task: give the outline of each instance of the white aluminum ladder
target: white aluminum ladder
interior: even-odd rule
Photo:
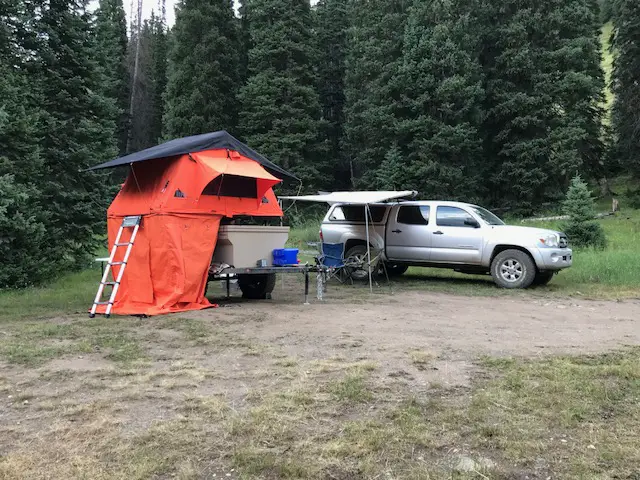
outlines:
[[[141,223],[142,216],[126,216],[123,220],[116,237],[105,269],[92,307],[90,313],[89,317],[94,319],[98,305],[106,305],[105,316],[109,319],[124,272]],[[107,281],[110,272],[113,266],[121,266],[117,276],[113,281]],[[123,231],[128,228],[133,228],[129,241],[120,243]],[[119,247],[127,247],[122,261],[114,261]],[[111,286],[112,290],[108,301],[101,301],[105,286]]]

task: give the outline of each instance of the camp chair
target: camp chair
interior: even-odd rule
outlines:
[[[342,284],[347,279],[351,278],[347,269],[344,256],[345,252],[345,245],[342,243],[337,244],[327,243],[320,244],[321,254],[316,259],[318,264],[326,268],[325,277],[325,282],[332,278],[337,278]]]

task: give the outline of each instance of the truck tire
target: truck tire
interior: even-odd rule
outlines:
[[[238,285],[243,294],[243,298],[252,299],[266,299],[269,294],[274,290],[276,283],[276,276],[275,272],[270,274],[244,274],[238,275]]]
[[[388,263],[385,265],[387,273],[390,277],[402,276],[409,268],[407,265]],[[385,272],[383,271],[381,272],[382,276]]]
[[[542,286],[546,285],[550,282],[554,275],[554,271],[539,271],[536,275],[533,282],[533,285],[540,286]]]
[[[524,289],[529,287],[533,282],[536,275],[536,268],[532,259],[527,253],[514,249],[510,249],[499,253],[492,262],[491,267],[491,274],[495,283],[502,288],[514,289],[519,288]]]
[[[368,282],[369,276],[368,270],[366,265],[367,259],[367,249],[366,245],[356,245],[348,250],[345,255],[346,269],[351,279],[355,282],[361,282],[363,283]],[[376,278],[380,269],[375,265],[371,265],[371,274],[372,280]],[[375,255],[372,251],[372,257]]]

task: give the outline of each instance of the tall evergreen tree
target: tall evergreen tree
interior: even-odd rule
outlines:
[[[320,0],[316,6],[316,35],[320,57],[318,63],[318,85],[319,97],[322,109],[323,129],[323,136],[328,143],[327,154],[333,165],[332,171],[326,173],[334,178],[333,188],[349,188],[350,167],[342,151],[344,124],[344,115],[345,97],[344,86],[346,70],[346,54],[349,23],[347,0]]]
[[[345,80],[346,105],[345,112],[345,152],[350,159],[352,183],[356,186],[368,187],[376,176],[376,171],[390,148],[396,140],[396,126],[394,122],[395,104],[399,98],[399,93],[392,88],[392,80],[398,73],[402,60],[402,46],[408,8],[411,2],[407,0],[352,0],[349,13],[352,22],[347,53],[347,74]]]
[[[600,169],[603,149],[601,138],[601,99],[603,79],[599,63],[599,50],[597,32],[594,28],[596,11],[594,0],[578,0],[567,2],[563,0],[507,0],[497,3],[486,0],[483,10],[485,30],[482,60],[486,83],[485,153],[492,172],[490,179],[491,195],[490,204],[502,204],[523,212],[531,212],[544,201],[558,200],[574,174],[585,165],[593,170]]]
[[[613,38],[612,51],[614,55],[614,65],[612,87],[615,97],[612,119],[615,137],[614,153],[624,168],[634,174],[636,178],[640,179],[640,3],[634,0],[616,0],[613,8],[615,29]]]
[[[176,9],[176,22],[172,32],[169,54],[164,125],[166,138],[173,138],[219,130],[234,130],[237,120],[237,108],[236,97],[239,81],[239,50],[237,24],[234,13],[232,0],[181,0]]]
[[[82,266],[97,243],[96,234],[104,230],[105,209],[107,205],[105,177],[83,171],[88,167],[116,156],[114,102],[102,93],[101,84],[103,79],[94,55],[96,48],[87,7],[88,0],[49,0],[42,3],[38,29],[41,33],[37,53],[37,76],[44,113],[41,120],[42,149],[44,180],[41,186],[43,202],[46,206],[48,240],[55,250],[49,257],[51,262],[58,262],[63,269]]]
[[[601,28],[598,0],[556,0],[551,14],[547,34],[550,39],[550,49],[540,56],[548,75],[554,79],[554,85],[550,92],[553,98],[554,116],[551,127],[551,176],[547,185],[564,193],[574,176],[581,172],[587,172],[590,179],[603,179],[607,169],[605,151],[603,125],[605,97],[605,83],[602,62],[600,38]]]
[[[151,124],[150,128],[152,137],[155,143],[158,143],[162,137],[164,109],[164,102],[163,98],[167,83],[168,32],[167,34],[166,16],[164,0],[162,0],[160,15],[152,14],[151,22],[151,41],[149,46],[151,62],[152,101],[153,109],[153,114],[151,118]]]
[[[20,37],[28,15],[24,2],[0,0],[0,69],[3,73],[0,77],[0,193],[0,259],[0,287],[20,287],[40,282],[53,273],[47,262],[45,243],[46,233],[38,184],[41,179],[42,162],[38,148],[38,129],[39,111],[24,70],[23,54],[25,46]]]
[[[314,63],[316,58],[312,34],[312,20],[309,0],[252,0],[250,6],[250,32],[253,47],[249,53],[249,78],[239,96],[241,106],[240,131],[251,146],[299,176],[307,187],[328,185],[331,179],[318,179],[318,173],[327,157],[320,155],[318,144],[320,108],[316,86]]]
[[[346,64],[347,70],[345,85],[346,104],[345,111],[345,152],[351,162],[352,182],[357,186],[369,187],[376,177],[376,171],[395,140],[396,130],[394,120],[395,103],[399,98],[398,92],[393,89],[391,80],[397,75],[401,62],[404,28],[410,0],[354,0],[350,3],[349,16],[352,22],[348,44]]]
[[[104,77],[102,89],[105,95],[112,99],[115,103],[117,108],[117,115],[114,119],[117,123],[117,130],[118,149],[121,154],[125,154],[129,124],[129,76],[127,66],[127,47],[128,43],[126,18],[122,0],[100,0],[98,9],[96,13],[96,26],[95,31],[97,47],[97,58]]]
[[[239,30],[239,43],[240,47],[239,58],[239,80],[241,85],[245,84],[248,78],[249,51],[251,50],[251,41],[249,25],[250,20],[249,15],[249,0],[238,0]]]
[[[163,119],[165,103],[163,98],[167,82],[167,58],[168,36],[163,6],[160,5],[161,12],[159,16],[152,10],[151,18],[144,21],[140,29],[140,40],[138,60],[138,74],[129,76],[136,81],[130,139],[130,151],[138,151],[156,145],[161,141],[163,133]],[[130,43],[130,51],[129,66],[132,71],[135,66],[135,49],[138,43],[137,37],[138,33],[135,28]]]
[[[405,34],[402,64],[392,84],[403,96],[397,104],[397,120],[399,150],[387,158],[378,176],[383,182],[387,176],[397,182],[397,166],[399,158],[405,167],[399,171],[404,172],[402,185],[380,184],[386,188],[410,187],[431,198],[478,200],[483,182],[482,176],[483,156],[480,129],[482,123],[484,94],[479,60],[480,35],[476,27],[479,2],[475,0],[429,0],[415,3],[410,12]]]

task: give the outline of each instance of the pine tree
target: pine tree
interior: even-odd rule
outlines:
[[[0,288],[25,286],[40,283],[53,273],[47,261],[45,243],[46,238],[45,221],[38,185],[41,179],[42,162],[38,147],[38,124],[40,113],[37,100],[26,75],[23,52],[26,46],[24,42],[25,27],[32,17],[24,2],[0,0],[0,69],[3,73],[0,77],[0,193],[0,267]]]
[[[551,125],[551,154],[549,159],[551,176],[547,184],[549,188],[564,191],[578,171],[586,171],[591,179],[602,180],[607,170],[605,151],[603,125],[605,99],[604,94],[605,85],[601,54],[599,8],[596,0],[566,0],[556,2],[549,21],[547,34],[550,39],[548,51],[541,54],[541,61],[545,66],[545,74],[554,79],[549,92],[553,99],[554,114]]]
[[[510,207],[522,213],[530,213],[542,203],[557,200],[573,175],[583,167],[595,172],[602,169],[601,114],[602,74],[599,62],[599,49],[595,22],[595,0],[578,0],[567,2],[559,0],[507,0],[498,3],[485,0],[482,23],[485,27],[482,61],[486,82],[486,120],[484,124],[485,154],[492,172],[489,183],[492,194],[490,204]]]
[[[152,25],[150,50],[152,78],[152,96],[153,114],[151,118],[151,125],[150,130],[155,143],[158,143],[162,137],[164,109],[164,102],[163,98],[167,83],[168,34],[166,24],[166,16],[163,2],[160,17],[152,13],[151,25]]]
[[[241,85],[245,85],[248,78],[248,64],[249,52],[252,46],[251,42],[249,24],[250,20],[249,15],[249,0],[238,0],[239,30],[239,42],[240,46],[239,63],[239,80]]]
[[[333,189],[349,188],[350,183],[349,179],[350,173],[349,165],[342,152],[345,98],[344,85],[346,70],[345,62],[349,24],[347,0],[321,0],[316,6],[316,36],[320,58],[318,62],[318,85],[319,97],[322,109],[323,129],[323,136],[328,143],[327,155],[331,161],[330,170],[324,174],[334,178]]]
[[[98,9],[96,13],[96,26],[95,31],[97,47],[97,57],[104,78],[102,92],[114,101],[117,107],[117,115],[114,119],[117,124],[118,149],[120,154],[125,154],[129,124],[129,76],[127,66],[127,49],[128,43],[126,18],[122,0],[100,0]]]
[[[612,87],[615,98],[612,117],[615,138],[614,153],[626,171],[631,172],[636,178],[640,179],[640,31],[640,3],[634,0],[616,0],[614,6],[614,31],[612,49],[614,56],[614,65]]]
[[[327,158],[319,153],[319,127],[320,108],[316,86],[316,76],[314,68],[316,58],[313,46],[311,10],[309,0],[252,0],[250,7],[250,32],[253,47],[249,53],[249,80],[240,92],[239,99],[241,105],[240,130],[248,144],[280,165],[296,174],[303,180],[305,187],[326,186],[332,179],[320,179],[318,173]]]
[[[430,0],[417,3],[411,8],[405,34],[402,63],[393,83],[402,96],[396,116],[401,155],[404,162],[404,181],[402,186],[417,190],[427,198],[478,200],[483,181],[482,174],[483,156],[480,129],[482,123],[484,94],[479,60],[480,36],[475,27],[479,21],[473,12],[478,12],[478,2],[474,0]],[[383,164],[379,176],[384,177],[387,173]]]
[[[406,21],[406,11],[410,4],[410,0],[353,0],[350,4],[349,16],[352,22],[347,51],[345,87],[346,104],[345,111],[345,154],[350,158],[353,185],[369,188],[376,177],[376,171],[396,139],[395,104],[399,98],[398,92],[393,89],[391,81],[397,74],[401,62],[404,28]]]
[[[236,97],[239,81],[239,42],[232,0],[181,0],[176,9],[176,22],[172,32],[169,53],[166,96],[166,109],[164,121],[165,135],[168,139],[220,130],[234,130],[237,120],[237,108]]]
[[[117,154],[115,138],[115,106],[112,100],[101,93],[102,76],[94,55],[95,47],[87,6],[88,0],[50,0],[42,4],[38,27],[41,33],[37,53],[37,77],[43,109],[40,131],[42,136],[41,149],[44,162],[41,190],[43,203],[46,207],[47,227],[47,239],[54,251],[49,253],[49,261],[58,264],[61,270],[84,266],[98,241],[96,235],[104,230],[106,208],[108,204],[106,177],[83,171],[90,166],[114,158]]]
[[[134,105],[131,132],[130,151],[138,151],[158,144],[162,139],[164,104],[163,96],[166,88],[167,76],[167,33],[165,21],[163,16],[159,16],[152,12],[150,19],[144,21],[140,30],[140,49],[138,63],[138,74],[136,78]],[[134,66],[133,47],[131,48],[130,69]],[[132,47],[137,43],[135,32],[131,42]]]
[[[595,206],[587,185],[578,174],[572,180],[565,200],[563,204],[563,213],[569,217],[568,221],[562,226],[563,230],[567,235],[571,243],[579,247],[588,247],[605,248],[607,243],[606,237],[603,228],[598,222],[594,220],[595,214]]]

